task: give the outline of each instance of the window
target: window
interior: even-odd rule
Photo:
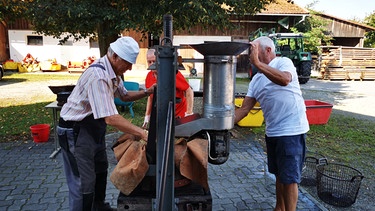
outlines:
[[[27,38],[27,45],[33,45],[42,46],[43,44],[43,36],[36,36],[28,35]]]

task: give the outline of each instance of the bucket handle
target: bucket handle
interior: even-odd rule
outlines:
[[[315,162],[317,166],[318,165],[321,164],[325,163],[323,164],[328,164],[328,162],[327,158],[318,158],[307,156],[305,157],[305,161],[311,162]]]
[[[364,177],[363,175],[355,175],[357,176],[353,176],[350,182],[354,182],[354,181],[356,178],[360,178],[360,182]]]
[[[259,107],[253,107],[253,109],[251,109],[249,113],[253,114],[254,115],[258,113],[260,110],[261,112],[261,108]],[[255,110],[255,112],[251,112],[254,110]]]
[[[261,112],[261,107],[253,107],[250,111],[249,113],[254,115],[258,113],[260,110]],[[235,104],[236,109],[237,108],[241,108],[242,104]],[[253,112],[254,109],[255,112]]]
[[[323,163],[328,164],[328,162],[327,158],[320,158],[317,160],[317,164],[322,164]]]
[[[39,136],[39,133],[32,133],[32,136]]]

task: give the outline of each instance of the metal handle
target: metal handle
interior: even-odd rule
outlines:
[[[163,25],[164,37],[166,38],[162,39],[166,41],[166,43],[164,44],[172,45],[173,41],[172,42],[173,37],[173,33],[172,35],[173,29],[173,19],[172,15],[168,14],[167,14],[163,16]]]
[[[171,135],[173,116],[172,117],[173,111],[172,113],[173,106],[173,102],[170,101],[168,107],[168,108],[165,137],[164,146],[162,154],[161,174],[161,179],[160,184],[158,188],[158,190],[160,198],[157,199],[157,210],[163,210],[163,204],[166,186],[167,172],[168,172],[167,163],[169,160],[170,143],[171,139]]]

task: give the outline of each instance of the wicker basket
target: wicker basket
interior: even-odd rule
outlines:
[[[326,163],[328,162],[325,156],[322,155],[317,153],[318,152],[313,152],[307,151],[306,156],[304,162],[304,166],[302,172],[301,182],[300,184],[304,186],[315,186],[316,184],[317,173],[316,172],[316,165]]]
[[[335,206],[344,207],[348,207],[355,203],[359,190],[361,182],[364,177],[361,172],[351,167],[339,164],[327,163],[322,164],[318,164],[316,167],[317,173],[317,187],[318,197],[323,201],[327,203]]]

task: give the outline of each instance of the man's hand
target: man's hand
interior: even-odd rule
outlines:
[[[147,129],[148,128],[148,124],[150,119],[150,115],[146,115],[144,118],[144,122],[142,126],[142,128]]]
[[[259,61],[258,53],[259,43],[257,42],[250,42],[250,44],[251,52],[249,56],[250,62],[252,64],[256,66]]]
[[[141,135],[141,140],[139,141],[143,141],[142,140],[146,143],[144,144],[147,144],[148,138],[148,131],[146,130],[144,130],[144,132],[142,136]]]
[[[150,94],[154,94],[154,88],[158,85],[156,83],[152,85],[152,86],[145,90],[146,95],[149,96]]]

